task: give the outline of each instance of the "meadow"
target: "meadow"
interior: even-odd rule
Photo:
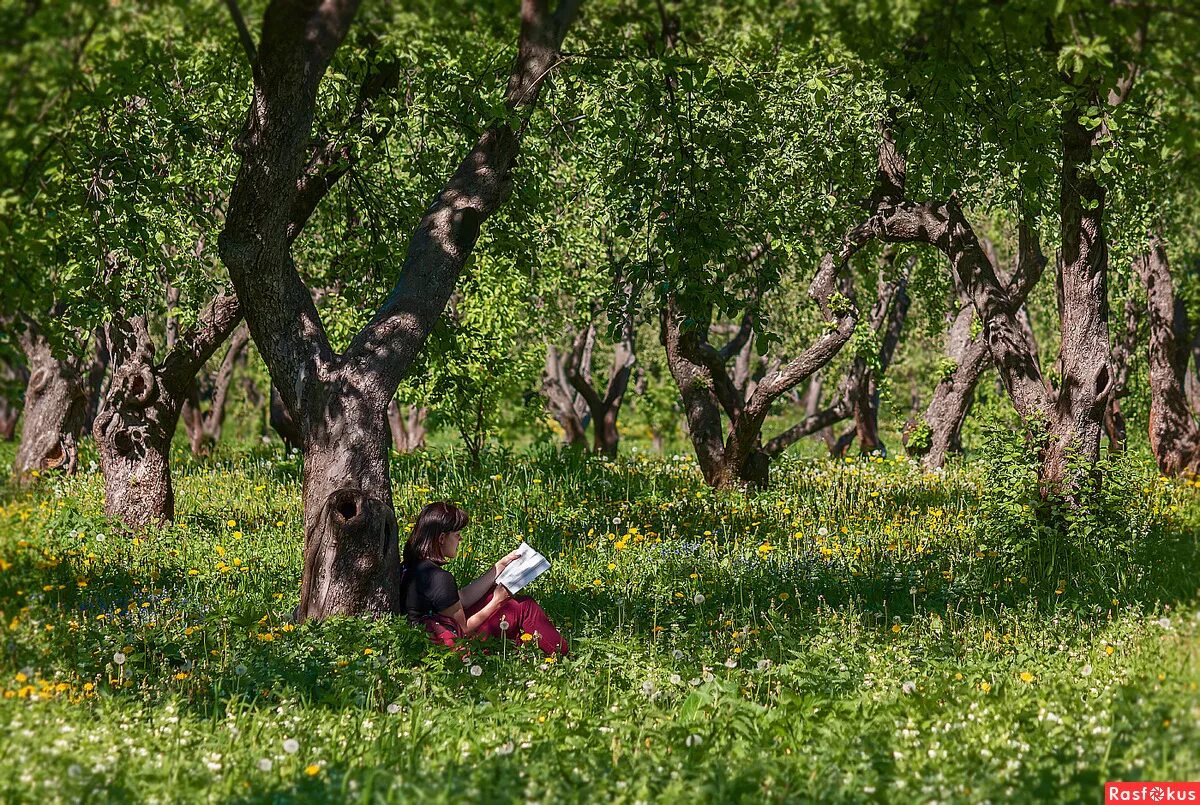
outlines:
[[[130,538],[102,516],[102,479],[85,457],[78,477],[44,477],[31,489],[8,488],[0,508],[0,801],[515,801],[711,802],[768,801],[1097,801],[1104,780],[1200,780],[1200,487],[1160,478],[1135,457],[1107,467],[1104,486],[1075,509],[1046,512],[1036,492],[1036,468],[995,446],[994,458],[927,473],[905,458],[788,458],[775,469],[771,491],[752,496],[713,491],[702,483],[693,458],[633,452],[614,461],[537,448],[486,453],[479,468],[443,449],[392,458],[401,533],[424,502],[442,498],[460,502],[474,517],[451,571],[470,579],[524,537],[552,558],[555,568],[530,589],[571,640],[572,655],[554,662],[521,642],[478,646],[464,657],[436,646],[401,620],[340,619],[292,625],[301,568],[300,461],[275,446],[222,446],[211,461],[195,462],[177,448],[179,518],[174,525]]]

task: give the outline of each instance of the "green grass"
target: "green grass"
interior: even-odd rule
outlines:
[[[474,517],[452,571],[466,581],[524,536],[555,559],[555,569],[530,589],[571,640],[574,656],[556,663],[508,644],[460,658],[398,620],[340,620],[289,627],[302,563],[298,463],[260,447],[224,450],[207,465],[177,456],[178,525],[131,540],[102,518],[99,475],[45,479],[34,491],[10,491],[0,511],[0,764],[0,801],[239,800],[537,801],[1097,800],[1108,779],[1200,779],[1200,489],[1127,466],[1106,489],[1107,505],[1082,508],[1048,529],[1035,499],[1024,499],[1017,466],[1006,480],[982,462],[927,476],[906,461],[791,459],[777,468],[771,492],[751,497],[706,490],[692,461],[633,456],[614,463],[543,451],[489,455],[478,473],[442,453],[394,458],[395,505],[403,521],[431,499],[458,500]]]

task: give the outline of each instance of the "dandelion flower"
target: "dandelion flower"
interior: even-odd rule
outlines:
[[[990,692],[992,687],[990,683],[986,681],[982,681],[979,686],[980,690],[986,693]]]
[[[305,774],[309,776],[315,776],[320,773],[320,766],[317,764],[310,764],[304,768]]]
[[[1027,671],[1023,671],[1020,675],[1020,679],[1027,684],[1032,682],[1035,677],[1031,672]]]
[[[526,632],[521,635],[520,638],[522,642],[530,642],[533,638],[532,634]]]

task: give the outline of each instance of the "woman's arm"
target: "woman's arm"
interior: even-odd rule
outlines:
[[[490,590],[500,572],[520,555],[514,551],[500,560],[491,568],[477,579],[459,589],[459,595],[463,607],[468,608],[473,605]]]
[[[492,599],[482,608],[468,619],[465,615],[465,606],[462,600],[438,614],[451,618],[458,625],[461,636],[467,637],[471,636],[511,597],[511,593],[501,585],[495,585]]]

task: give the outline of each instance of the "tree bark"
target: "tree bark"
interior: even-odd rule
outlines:
[[[1104,416],[1114,386],[1110,355],[1107,289],[1108,254],[1104,231],[1105,189],[1095,178],[1093,151],[1099,147],[1100,125],[1088,129],[1080,120],[1081,110],[1070,104],[1064,109],[1062,124],[1062,173],[1059,210],[1062,255],[1057,278],[1062,300],[1060,308],[1061,332],[1060,363],[1061,381],[1050,417],[1050,439],[1043,457],[1042,480],[1052,487],[1071,485],[1067,466],[1072,455],[1091,465],[1098,461]],[[1099,96],[1090,98],[1098,106]]]
[[[1200,430],[1188,406],[1183,388],[1184,378],[1188,366],[1189,326],[1185,309],[1174,293],[1165,244],[1156,236],[1151,239],[1149,252],[1135,261],[1135,267],[1147,293],[1149,329],[1149,369],[1151,400],[1149,423],[1149,436],[1151,449],[1161,472],[1169,476],[1194,475],[1200,472]]]
[[[59,468],[70,475],[77,469],[79,441],[86,411],[86,395],[77,361],[58,358],[53,354],[50,343],[34,322],[25,318],[21,323],[25,327],[18,337],[29,371],[29,378],[21,417],[23,422],[20,442],[14,462],[14,476],[21,482],[29,481],[32,473]]]
[[[293,207],[304,189],[306,152],[314,118],[317,89],[356,12],[358,0],[331,0],[316,6],[273,0],[266,11],[258,49],[253,99],[237,149],[243,160],[231,194],[219,249],[245,311],[252,336],[278,390],[282,405],[298,425],[304,456],[305,557],[298,620],[340,614],[397,612],[400,561],[388,469],[388,404],[447,303],[483,225],[508,197],[521,137],[507,122],[488,128],[426,210],[412,236],[397,284],[378,312],[340,356],[333,351],[310,294],[296,271],[290,248],[296,233],[289,229]],[[559,59],[558,49],[577,8],[575,0],[562,0],[552,14],[545,0],[522,0],[520,40],[505,99],[510,110],[532,108]]]
[[[199,314],[196,326],[186,334],[171,334],[172,346],[161,362],[155,362],[155,348],[145,316],[115,315],[106,330],[112,365],[112,376],[93,425],[105,487],[105,512],[135,530],[174,519],[175,509],[169,458],[170,445],[189,389],[194,384],[196,374],[242,319],[238,300],[230,294],[214,297]]]

